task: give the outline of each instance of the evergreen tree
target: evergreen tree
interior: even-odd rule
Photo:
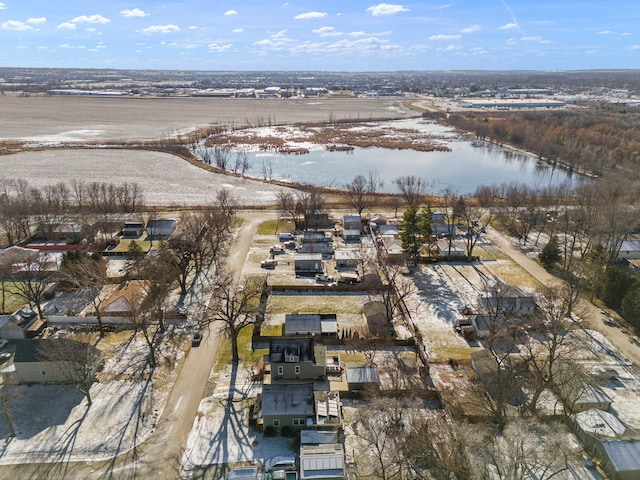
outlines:
[[[555,236],[552,236],[549,241],[544,247],[538,257],[540,261],[545,268],[550,268],[561,259],[561,254],[560,249]]]

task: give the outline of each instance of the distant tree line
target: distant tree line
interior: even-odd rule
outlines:
[[[31,228],[34,223],[45,232],[68,220],[68,214],[89,214],[104,216],[119,213],[133,213],[139,210],[144,201],[142,190],[137,182],[125,182],[120,184],[103,182],[86,182],[82,180],[74,180],[68,183],[62,182],[40,188],[32,186],[24,179],[0,179],[0,235],[4,236],[8,245],[16,245],[31,236]]]
[[[474,132],[479,138],[489,140],[501,144],[507,144],[535,153],[551,162],[561,162],[572,168],[588,170],[598,175],[605,175],[619,171],[634,178],[638,178],[640,157],[640,109],[636,108],[608,104],[604,105],[592,105],[587,108],[539,112],[455,112],[448,115],[425,113],[424,117],[437,116],[438,121],[444,122],[461,130]]]

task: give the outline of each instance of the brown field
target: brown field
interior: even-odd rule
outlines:
[[[216,192],[222,188],[227,188],[238,200],[241,205],[252,206],[277,204],[277,191],[283,188],[275,185],[211,172],[191,164],[177,156],[159,152],[139,150],[97,149],[51,149],[39,151],[24,152],[8,155],[0,155],[1,179],[25,179],[33,187],[42,187],[62,182],[69,184],[73,179],[120,184],[126,182],[136,182],[140,184],[144,193],[145,204],[164,206],[196,206],[214,203]]]
[[[263,125],[283,123],[337,121],[349,119],[354,120],[384,119],[410,116],[416,114],[403,108],[398,99],[326,98],[295,100],[222,99],[186,97],[106,98],[63,96],[21,97],[3,95],[0,99],[0,141],[19,140],[34,142],[81,142],[122,141],[159,139],[178,133],[218,123],[232,123],[238,125]]]

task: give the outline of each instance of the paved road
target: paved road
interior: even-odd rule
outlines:
[[[180,461],[215,359],[219,340],[219,328],[213,324],[205,334],[200,347],[191,349],[186,358],[154,432],[149,438],[136,448],[109,461],[16,465],[0,466],[0,478],[23,479],[139,479],[180,479]],[[245,220],[228,255],[227,264],[228,268],[233,269],[234,281],[238,282],[257,225],[266,219],[276,217],[274,212],[242,212],[241,215]]]
[[[612,327],[604,323],[607,317],[603,315],[600,308],[594,305],[590,301],[583,300],[580,305],[580,310],[586,312],[584,320],[588,327],[600,332],[637,367],[640,367],[640,347],[634,344],[630,340],[630,336],[624,333],[621,328]],[[534,260],[528,257],[524,254],[511,243],[510,239],[506,238],[493,228],[487,228],[486,238],[508,255],[525,270],[543,285],[550,286],[559,283],[558,278],[552,275]]]

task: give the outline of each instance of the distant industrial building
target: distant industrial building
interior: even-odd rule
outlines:
[[[562,108],[566,106],[566,103],[562,101],[547,99],[533,99],[529,98],[525,99],[508,99],[486,98],[466,98],[458,101],[458,105],[463,108],[506,109],[539,108]]]

